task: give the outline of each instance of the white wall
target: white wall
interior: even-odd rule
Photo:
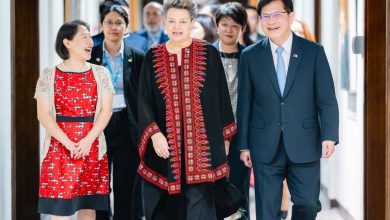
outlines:
[[[314,34],[315,26],[315,22],[314,17],[315,19],[314,13],[314,9],[315,1],[313,0],[294,0],[294,10],[295,18],[302,20],[309,26],[311,32]]]
[[[349,96],[348,91],[341,89],[339,77],[340,72],[339,68],[340,62],[339,48],[335,45],[339,45],[339,5],[338,1],[322,1],[322,25],[321,36],[331,67],[334,77],[340,112],[340,143],[336,150],[334,157],[329,160],[322,160],[321,175],[321,182],[328,190],[328,195],[331,199],[335,199],[351,214],[354,219],[359,220],[364,218],[363,201],[364,191],[363,187],[364,179],[364,137],[363,139],[364,119],[364,60],[362,55],[350,55],[350,74],[355,74],[356,78],[356,86],[357,108],[356,113],[352,111],[348,108],[348,102]],[[350,23],[358,23],[360,26],[349,25],[350,36],[363,35],[364,31],[364,6],[363,0],[357,0],[358,5],[357,10],[353,5],[354,1],[349,1],[350,5],[349,10],[349,19]],[[356,18],[355,10],[359,11]]]
[[[0,181],[0,219],[11,219],[12,212],[11,177],[11,27],[10,0],[3,0],[0,9],[0,27],[2,27],[2,34],[0,34],[0,42],[1,54],[0,65],[2,69],[0,76],[0,102],[2,107],[0,109]]]

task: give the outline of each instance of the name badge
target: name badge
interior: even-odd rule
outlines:
[[[124,94],[115,94],[113,97],[113,109],[118,109],[125,108],[126,106],[124,96]]]

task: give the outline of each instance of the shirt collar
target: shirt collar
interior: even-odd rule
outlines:
[[[119,51],[118,54],[117,54],[113,57],[120,56],[123,58],[124,54],[124,46],[123,39],[121,42],[121,46]],[[108,55],[106,56],[110,56],[108,52],[106,54],[105,41],[103,41],[103,56]]]
[[[290,54],[291,52],[293,36],[292,32],[290,32],[289,36],[285,42],[281,45],[280,45],[287,54]],[[270,44],[272,53],[274,54],[276,53],[276,49],[280,46],[276,44],[270,39],[269,40]]]

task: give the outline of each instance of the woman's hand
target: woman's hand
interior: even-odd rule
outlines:
[[[75,151],[75,159],[83,158],[89,154],[90,150],[94,140],[90,140],[89,138],[83,138],[77,143],[77,147]]]
[[[154,149],[157,155],[165,159],[169,158],[169,149],[167,141],[164,135],[160,132],[159,132],[151,136],[153,144]]]
[[[229,155],[230,143],[230,141],[228,140],[224,140],[224,143],[226,156]]]
[[[68,139],[69,140],[66,140],[63,144],[66,149],[70,151],[71,157],[72,158],[74,158],[75,151],[77,147],[77,143],[74,142]]]

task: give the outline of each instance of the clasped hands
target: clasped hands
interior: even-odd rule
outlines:
[[[89,140],[88,138],[84,138],[77,142],[77,143],[70,140],[66,141],[67,142],[63,144],[68,151],[69,149],[71,156],[71,158],[76,159],[83,158],[83,159],[89,154],[92,144],[94,140]]]

